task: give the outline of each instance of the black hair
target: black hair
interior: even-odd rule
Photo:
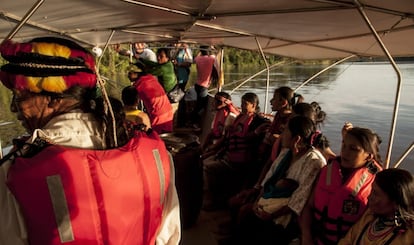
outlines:
[[[200,51],[203,56],[208,55],[210,55],[211,51],[210,53],[210,47],[208,46],[203,45],[201,46],[200,47]]]
[[[216,93],[216,96],[220,96],[226,99],[231,100],[231,95],[229,93],[222,91],[220,91]]]
[[[367,152],[373,154],[373,157],[376,162],[380,164],[382,163],[381,157],[379,153],[379,145],[381,144],[382,140],[379,135],[372,131],[371,129],[358,127],[354,127],[347,131],[347,135],[351,135],[357,139],[361,144],[362,148]]]
[[[157,51],[157,57],[160,53],[164,52],[167,58],[170,60],[171,58],[170,50],[166,48],[159,48]]]
[[[257,94],[250,92],[246,93],[241,97],[241,99],[249,102],[255,105],[256,107],[256,111],[257,113],[260,112],[259,100],[259,96],[258,98]]]
[[[414,178],[412,174],[406,170],[395,168],[389,168],[391,169],[386,169],[377,173],[375,178],[375,182],[378,186],[388,197],[392,201],[397,205],[397,210],[405,222],[410,221],[414,221]]]
[[[288,128],[291,133],[291,136],[301,136],[303,139],[303,141],[306,145],[311,146],[312,144],[312,138],[314,134],[316,131],[316,127],[313,121],[309,118],[305,116],[298,115],[289,119],[288,124]]]
[[[139,99],[138,98],[138,93],[137,89],[133,86],[126,86],[122,91],[122,93],[121,98],[123,103],[128,106],[132,106],[137,104]]]
[[[115,144],[114,135],[114,130],[112,122],[113,119],[107,111],[104,101],[103,97],[100,97],[95,100],[96,102],[96,108],[95,113],[101,114],[100,119],[105,126],[105,140],[108,148],[113,148],[124,145],[128,142],[130,138],[128,132],[126,125],[126,121],[125,114],[123,110],[123,106],[121,101],[113,97],[109,97],[109,102],[111,103],[111,107],[114,115],[116,135],[117,139],[117,144]]]
[[[278,88],[273,92],[279,94],[281,98],[286,99],[288,102],[288,108],[286,109],[292,109],[292,105],[293,106],[296,104],[304,101],[304,97],[302,95],[295,93],[293,89],[287,86],[282,86]]]
[[[112,118],[107,109],[107,105],[100,92],[97,88],[86,88],[79,86],[74,86],[61,93],[50,93],[42,92],[41,94],[47,95],[54,99],[71,97],[79,102],[69,109],[81,109],[85,113],[92,113],[100,124],[101,130],[105,132],[105,140],[108,148],[112,148],[116,146],[115,144],[112,120]],[[125,119],[122,102],[115,98],[109,97],[109,98],[114,116],[116,127],[116,131],[118,146],[120,146],[127,143],[128,139],[126,134]]]
[[[306,116],[314,120],[315,124],[319,127],[319,125],[323,123],[326,117],[326,113],[323,111],[318,103],[314,101],[315,102],[309,103],[311,104],[304,102],[300,102],[294,105],[293,105],[292,109],[295,114],[300,115]]]
[[[315,118],[315,123],[318,125],[323,123],[326,118],[326,112],[322,110],[322,109],[318,102],[314,101],[310,103],[311,105],[314,109],[316,117]]]

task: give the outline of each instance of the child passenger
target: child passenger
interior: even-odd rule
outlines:
[[[266,174],[274,161],[281,152],[282,147],[281,136],[273,144],[272,152],[267,162],[263,167],[260,174],[255,182],[256,183],[249,188],[247,188],[230,198],[229,203],[233,213],[238,213],[240,209],[243,210],[242,206],[246,205],[250,205],[256,199],[260,192],[262,188],[261,184]],[[298,116],[299,115],[307,117],[314,121],[317,128],[318,128],[319,123],[323,122],[325,116],[325,112],[321,110],[318,103],[316,102],[308,103],[303,102],[295,104],[292,108],[293,110],[290,117]],[[318,129],[312,137],[311,141],[312,145],[317,149],[324,155],[326,160],[335,156],[335,154],[331,151],[329,146],[329,142],[325,136],[321,134]],[[315,110],[315,104],[319,107],[319,110]]]
[[[297,233],[298,228],[296,217],[300,216],[310,194],[312,186],[318,175],[320,170],[326,163],[326,161],[322,154],[311,145],[311,141],[316,129],[314,122],[307,117],[301,116],[295,116],[289,120],[288,124],[283,133],[282,140],[283,149],[267,173],[265,178],[262,183],[263,188],[259,197],[253,205],[245,206],[246,210],[239,213],[244,215],[238,217],[238,232],[235,232],[237,244],[287,244]]]
[[[138,93],[137,89],[133,86],[126,86],[122,91],[121,98],[124,105],[123,110],[125,113],[127,123],[127,127],[128,131],[133,131],[135,126],[139,126],[142,130],[146,131],[151,128],[151,125],[149,117],[144,111],[138,109],[139,100]]]
[[[313,193],[307,205],[301,218],[302,240],[302,244],[337,244],[339,240],[343,237],[354,223],[360,218],[367,208],[368,199],[376,173],[382,170],[379,152],[379,145],[381,141],[378,135],[369,129],[357,127],[352,128],[352,125],[346,124],[343,139],[340,156],[336,158],[323,168],[314,188]]]

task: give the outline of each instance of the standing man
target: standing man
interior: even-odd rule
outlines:
[[[26,43],[15,43],[8,40],[1,44],[0,51],[3,58],[11,62],[1,67],[0,80],[14,94],[10,108],[17,116],[31,136],[15,145],[13,151],[0,160],[0,244],[9,245],[50,245],[66,243],[87,245],[92,244],[137,244],[144,245],[153,244],[178,245],[180,240],[180,223],[178,199],[175,186],[173,165],[163,142],[155,132],[136,131],[130,138],[118,137],[123,132],[122,107],[115,107],[101,97],[96,97],[96,78],[94,57],[85,49],[70,40],[52,37],[34,39]],[[113,117],[107,112],[106,107],[112,107]],[[113,130],[113,120],[118,127]]]
[[[175,66],[175,69],[178,82],[180,88],[184,91],[186,90],[186,86],[189,79],[190,71],[191,64],[193,63],[193,57],[191,49],[187,46],[189,45],[185,43],[178,43],[177,42],[176,47],[178,50],[176,54],[174,59],[172,60]]]
[[[212,75],[213,70],[215,61],[215,56],[210,54],[210,46],[200,46],[200,52],[194,60],[197,70],[197,81],[195,85],[195,89],[197,94],[197,99],[196,106],[193,112],[193,118],[196,119],[195,126],[199,126],[200,122],[201,113],[206,109],[208,101],[208,89],[211,83]]]

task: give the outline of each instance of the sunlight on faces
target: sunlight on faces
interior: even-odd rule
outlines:
[[[371,154],[363,149],[362,144],[353,136],[349,134],[346,134],[343,140],[341,148],[341,166],[345,168],[358,168],[364,166],[367,162],[367,161],[371,159]]]
[[[385,217],[393,217],[396,209],[396,205],[394,201],[390,200],[388,196],[374,181],[371,192],[368,199],[368,205],[371,210],[376,214]]]

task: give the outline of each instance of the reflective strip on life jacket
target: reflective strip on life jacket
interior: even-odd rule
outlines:
[[[246,136],[249,132],[249,126],[253,119],[255,114],[248,116],[244,114],[240,114],[235,120],[233,124],[232,130],[230,131],[229,138],[229,145],[227,154],[229,161],[234,162],[244,162],[249,161],[251,143],[247,140]]]
[[[344,184],[342,179],[340,167],[339,158],[335,160],[322,169],[315,189],[314,206],[314,217],[317,224],[313,227],[318,227],[319,231],[316,231],[317,237],[323,244],[336,244],[346,233],[349,229],[363,214],[367,207],[367,202],[371,189],[371,185],[375,178],[375,173],[381,169],[381,166],[375,162],[369,163],[364,167],[355,170]]]
[[[54,175],[50,176],[47,176],[46,179],[49,191],[54,213],[55,215],[56,223],[59,224],[58,229],[60,240],[62,243],[69,242],[74,240],[74,236],[72,226],[70,219],[70,215],[65,194],[64,189],[60,175]]]

